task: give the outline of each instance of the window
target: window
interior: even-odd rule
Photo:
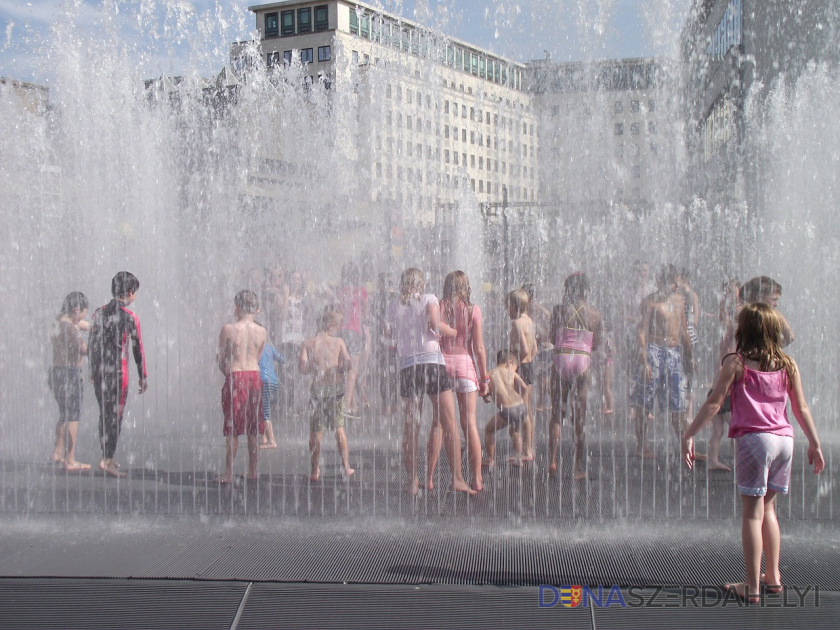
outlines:
[[[639,178],[640,176],[640,167],[637,165],[632,167],[632,177],[635,178]]]
[[[351,34],[359,35],[359,30],[358,15],[355,11],[351,9],[350,14],[350,30]]]
[[[412,120],[411,116],[406,116],[406,127],[409,131],[410,130],[412,129]]]
[[[314,10],[314,18],[315,30],[316,32],[323,31],[328,29],[328,5],[323,5],[321,6],[316,6]]]
[[[624,131],[624,127],[623,123],[615,123],[614,128],[614,135],[623,135]]]
[[[324,62],[331,60],[331,49],[329,45],[325,46],[318,46],[318,62]],[[390,96],[390,84],[388,87],[388,96]]]
[[[445,125],[444,128],[444,137],[447,139],[449,139],[450,135],[450,129],[448,125]]]
[[[445,100],[444,105],[444,113],[447,114],[449,113],[449,101],[447,100]]]
[[[471,144],[475,144],[475,133],[474,131],[470,131],[470,142]]]
[[[360,33],[361,37],[368,39],[370,35],[370,17],[366,15],[363,15],[360,20]]]
[[[267,66],[272,67],[280,64],[280,53],[278,52],[267,53]]]
[[[466,143],[467,139],[466,132],[467,134],[467,130],[466,129],[462,129],[462,141]]]
[[[281,34],[285,36],[286,35],[295,35],[295,19],[293,10],[281,11]]]
[[[631,100],[630,105],[630,109],[631,113],[638,113],[640,110],[640,101],[636,100]]]
[[[614,106],[614,112],[615,114],[619,114],[623,112],[623,105],[621,101],[615,101]]]
[[[631,123],[631,134],[634,135],[639,135],[640,131],[640,126],[638,122],[633,122],[635,123]]]
[[[656,104],[655,100],[649,100],[648,103],[648,111],[652,112],[655,111],[656,105]]]
[[[462,118],[466,118],[467,116],[467,109],[466,105],[462,105],[461,108],[461,116]]]
[[[450,152],[448,149],[444,151],[444,160],[446,164],[450,163]]]
[[[650,153],[653,155],[657,155],[657,145],[653,143],[651,143],[650,146]]]
[[[306,48],[301,50],[301,63],[311,63],[313,60],[313,48]]]
[[[292,60],[292,52],[293,51],[289,50],[288,51],[284,51],[283,55],[285,64],[290,64]]]
[[[297,20],[298,18],[298,33],[308,33],[312,32],[311,7],[298,9]]]
[[[277,37],[279,34],[279,24],[278,19],[279,15],[276,11],[271,13],[266,13],[265,16],[264,27],[265,25],[264,37]]]
[[[647,126],[648,132],[648,133],[652,135],[656,134],[656,127],[655,122],[651,121],[649,121]]]
[[[459,137],[459,132],[457,127],[453,127],[453,137],[455,141],[458,141]]]
[[[351,53],[351,60],[353,65],[356,66],[359,64],[359,55],[358,51],[353,50]]]

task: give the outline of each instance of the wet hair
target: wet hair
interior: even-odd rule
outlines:
[[[585,300],[589,287],[588,279],[584,272],[578,271],[566,277],[564,284],[564,293],[563,302],[567,304],[573,304]]]
[[[796,369],[795,364],[789,356],[783,352],[780,341],[782,337],[782,330],[781,323],[773,308],[760,302],[746,304],[741,310],[738,317],[738,327],[735,334],[736,351],[747,358],[758,362],[762,371],[770,371],[782,368],[787,372],[788,378],[792,378]]]
[[[686,268],[681,268],[679,271],[679,277],[685,281],[690,283],[691,277],[689,270]]]
[[[138,279],[132,274],[126,271],[120,271],[113,277],[111,285],[111,293],[114,298],[125,298],[131,293],[136,293],[139,289],[140,284]]]
[[[400,279],[400,303],[404,305],[408,304],[412,296],[417,293],[421,293],[425,288],[425,280],[421,271],[416,268],[407,268],[402,273]]]
[[[534,282],[530,281],[527,281],[522,284],[521,288],[528,294],[529,299],[530,303],[534,301],[536,293],[536,287]]]
[[[516,314],[516,318],[520,317],[522,314],[527,312],[530,301],[527,293],[524,289],[516,289],[510,292],[506,298],[506,304],[509,308],[513,307]]]
[[[471,328],[473,306],[470,301],[471,289],[467,275],[462,270],[456,270],[447,275],[444,282],[441,304],[443,313],[444,320],[455,328],[456,318],[456,308],[459,312],[466,310],[467,325],[467,329]]]
[[[675,265],[669,263],[662,266],[657,279],[657,285],[659,289],[663,289],[670,285],[674,284],[679,276],[679,272]]]
[[[340,326],[343,320],[343,316],[340,310],[334,306],[328,304],[318,319],[318,327],[319,331],[326,332],[330,327],[332,325]]]
[[[757,302],[764,298],[770,297],[777,292],[781,296],[782,286],[773,279],[767,276],[757,276],[746,282],[740,289],[741,298],[748,303]]]
[[[255,314],[259,308],[259,300],[257,294],[250,290],[244,289],[237,293],[234,299],[235,306],[244,314]]]
[[[70,315],[76,308],[81,312],[88,308],[89,304],[86,296],[81,292],[75,291],[70,293],[64,298],[61,309],[61,314]]]
[[[511,362],[517,365],[519,364],[518,358],[516,354],[507,349],[502,349],[497,352],[496,359],[496,365],[502,365]]]

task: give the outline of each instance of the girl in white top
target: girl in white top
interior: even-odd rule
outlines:
[[[429,440],[429,449],[443,439],[453,474],[453,486],[455,490],[471,494],[476,494],[463,479],[459,436],[457,432],[452,391],[453,383],[447,372],[438,341],[439,333],[455,337],[458,331],[441,323],[438,300],[434,295],[424,294],[425,284],[422,272],[415,268],[409,268],[402,273],[400,281],[400,297],[389,306],[387,317],[391,335],[396,338],[400,374],[400,392],[404,405],[403,455],[408,479],[407,491],[416,496],[419,490],[417,471],[417,450],[419,425],[422,414],[423,393],[427,394],[433,405],[433,427]],[[433,489],[433,481],[427,478],[427,489]]]

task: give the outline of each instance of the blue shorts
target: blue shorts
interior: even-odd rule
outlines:
[[[272,407],[276,408],[278,400],[278,384],[269,382],[263,381],[262,396],[262,410],[264,420],[269,421],[272,419]]]
[[[647,361],[651,371],[651,379],[647,381],[647,375],[639,368],[631,387],[629,398],[631,405],[649,410],[653,409],[654,398],[658,396],[660,411],[681,412],[687,410],[686,391],[686,379],[683,373],[682,356],[679,347],[668,348],[649,343],[647,347]]]

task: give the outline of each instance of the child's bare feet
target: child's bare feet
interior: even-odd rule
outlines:
[[[783,589],[780,576],[777,578],[773,584],[769,584],[767,581],[766,573],[762,573],[760,576],[760,585],[769,593],[775,595],[782,593]]]
[[[57,451],[50,456],[50,460],[51,462],[64,464],[65,460],[62,454],[58,451]]]
[[[232,476],[230,475],[226,475],[222,476],[217,476],[214,480],[214,482],[227,485],[232,483]]]
[[[694,453],[693,458],[694,461],[706,461],[709,457],[705,454],[701,453]]]
[[[320,468],[316,467],[315,471],[311,472],[310,477],[310,481],[311,481],[315,482],[319,480],[320,476]]]
[[[742,601],[752,604],[756,604],[760,602],[760,593],[749,593],[749,587],[747,583],[742,582],[740,583],[732,583],[724,585],[724,589],[734,595]]]
[[[71,462],[66,462],[64,467],[66,471],[71,472],[76,471],[89,470],[91,469],[91,465],[83,463],[76,461]]]
[[[534,461],[534,456],[533,452],[527,452],[522,455],[521,460],[523,462],[527,462]]]
[[[259,445],[260,450],[261,449],[273,449],[277,448],[277,443],[275,442],[270,443],[268,442],[264,442]]]
[[[574,476],[574,480],[577,481],[582,481],[586,479],[587,478],[587,474],[584,470],[584,472],[577,471],[579,472],[575,472]]]
[[[453,485],[454,489],[458,492],[462,492],[471,495],[475,495],[476,491],[471,488],[465,481],[461,480],[459,481],[455,481]]]
[[[555,463],[551,463],[553,464],[550,464],[548,472],[549,472],[549,477],[555,477],[557,474],[557,464]]]
[[[522,457],[512,456],[508,458],[508,461],[510,465],[516,467],[520,467],[522,462],[523,460],[524,462],[524,457]]]
[[[425,483],[422,487],[423,487],[428,490],[434,490],[435,486],[434,482],[433,477],[431,477],[427,479]]]
[[[419,492],[419,483],[417,478],[415,477],[412,482],[411,482],[404,488],[405,492],[412,495],[412,496],[416,496]]]
[[[348,478],[352,476],[353,475],[355,471],[353,468],[347,467],[344,470],[345,474]]]
[[[715,461],[709,460],[708,464],[707,466],[708,470],[712,470],[731,471],[731,468],[719,461]]]
[[[494,460],[490,459],[486,459],[482,460],[482,467],[486,467],[488,470],[492,470],[494,468],[495,464]]]
[[[470,485],[472,489],[476,491],[477,492],[481,492],[484,488],[483,484],[481,480],[473,480]]]
[[[106,475],[119,478],[126,477],[126,473],[119,471],[114,463],[109,463],[111,464],[105,465],[102,469]]]

